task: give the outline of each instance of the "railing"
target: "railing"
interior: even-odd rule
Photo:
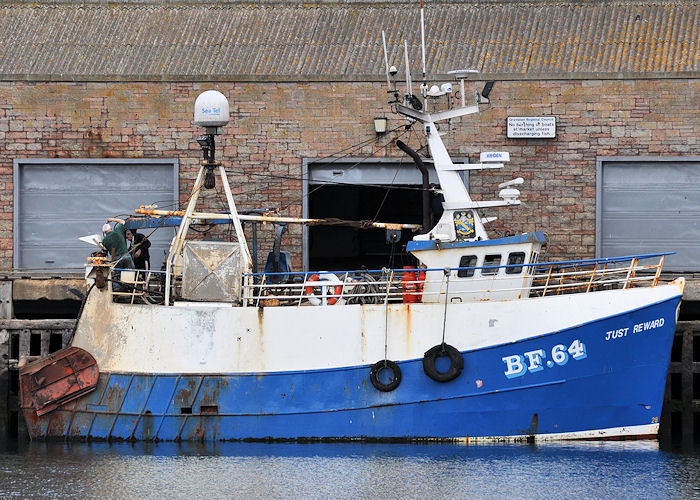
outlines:
[[[621,257],[513,265],[426,269],[422,268],[369,270],[337,272],[263,273],[246,274],[244,282],[244,301],[249,305],[261,306],[292,305],[300,306],[309,303],[316,305],[385,303],[390,302],[443,302],[447,296],[467,301],[479,300],[483,297],[494,298],[507,293],[523,298],[576,293],[586,293],[594,291],[657,285],[665,256],[673,252]]]
[[[629,288],[633,286],[657,286],[665,257],[673,252],[656,254],[648,254],[642,255],[541,264],[534,264],[534,276],[531,292],[537,295],[556,295],[564,293],[574,293],[617,288]],[[640,264],[640,260],[649,260],[655,258],[659,260],[655,263],[649,264]]]
[[[657,285],[665,257],[673,252],[622,257],[494,266],[442,268],[415,268],[328,272],[252,273],[243,276],[243,304],[251,306],[283,306],[390,303],[401,302],[442,302],[449,300],[471,301],[537,297]],[[165,279],[163,271],[141,271],[114,269],[122,272],[122,278],[114,281],[113,297],[120,302],[163,304]]]
[[[165,271],[128,269],[114,268],[109,278],[112,282],[112,297],[120,302],[139,303],[160,304],[164,304],[164,293]],[[114,278],[118,275],[118,279]]]

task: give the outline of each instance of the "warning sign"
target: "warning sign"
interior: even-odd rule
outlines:
[[[555,117],[508,117],[507,124],[507,138],[556,138],[556,121]]]

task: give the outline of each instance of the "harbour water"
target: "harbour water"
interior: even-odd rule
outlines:
[[[6,444],[0,452],[0,498],[212,498],[602,498],[700,498],[700,456],[697,452],[663,449],[655,442],[585,442],[564,444],[510,445],[305,443],[32,443],[20,441]]]

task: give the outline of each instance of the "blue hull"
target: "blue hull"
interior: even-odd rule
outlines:
[[[457,379],[442,384],[425,376],[421,359],[400,361],[402,380],[398,388],[390,392],[378,392],[369,381],[370,365],[324,370],[250,374],[203,374],[199,375],[100,373],[97,390],[40,418],[32,409],[24,409],[31,437],[39,439],[58,438],[135,440],[398,439],[526,438],[545,435],[554,436],[617,428],[659,424],[679,297],[638,310],[517,342],[464,352],[464,370]],[[632,433],[628,437],[651,437]]]

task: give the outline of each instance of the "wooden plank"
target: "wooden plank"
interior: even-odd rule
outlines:
[[[61,331],[62,335],[62,346],[63,348],[68,347],[69,343],[72,341],[73,333],[73,328],[69,328]]]
[[[4,328],[10,330],[35,329],[44,329],[48,330],[59,329],[72,329],[77,321],[73,319],[40,319],[34,320],[12,319],[0,319],[0,329]]]
[[[8,429],[8,417],[9,419],[8,406],[9,382],[9,369],[8,362],[10,355],[10,333],[5,329],[1,329],[0,332],[0,393],[0,429]]]
[[[0,319],[11,319],[13,316],[13,281],[0,281]]]
[[[681,398],[682,406],[682,424],[681,432],[684,445],[694,442],[694,430],[693,385],[693,359],[692,361],[693,347],[694,325],[684,325],[683,331],[682,358],[681,364],[682,368]]]
[[[19,331],[19,360],[24,356],[29,356],[30,354],[31,330],[28,328],[24,328]]]
[[[45,357],[49,355],[49,344],[50,342],[51,330],[39,330],[37,333],[41,334],[40,356]]]
[[[664,395],[664,399],[660,421],[659,434],[659,439],[666,443],[670,443],[672,439],[672,416],[671,418],[673,403],[671,400],[671,373],[673,373],[670,366],[669,369],[666,380]],[[673,366],[675,363],[671,363]]]

